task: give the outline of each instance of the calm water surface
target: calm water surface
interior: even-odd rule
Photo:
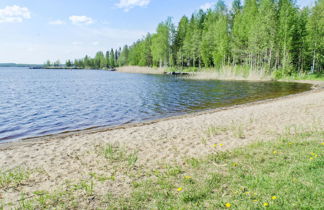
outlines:
[[[308,90],[311,86],[304,84],[269,82],[253,82],[213,81],[196,81],[183,79],[171,76],[157,75],[132,74],[102,71],[88,70],[30,70],[26,68],[0,68],[0,143],[19,139],[99,126],[109,126],[160,118],[230,105],[277,97]]]

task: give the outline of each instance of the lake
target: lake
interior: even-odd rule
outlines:
[[[309,90],[311,86],[307,84],[271,82],[245,82],[241,81],[191,80],[173,76],[161,75],[132,74],[94,70],[32,70],[25,68],[0,68],[0,142],[6,142],[20,139],[95,127],[120,125],[128,123],[162,118],[221,107],[283,96]]]

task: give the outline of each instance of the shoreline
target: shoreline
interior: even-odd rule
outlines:
[[[150,125],[164,121],[183,119],[190,117],[194,117],[207,114],[211,114],[222,111],[236,109],[253,106],[255,105],[269,103],[282,100],[288,98],[301,96],[306,94],[310,94],[314,92],[321,91],[321,89],[324,89],[324,82],[318,81],[298,81],[280,80],[277,82],[284,82],[303,83],[312,85],[310,90],[299,93],[293,94],[288,95],[276,98],[272,98],[251,102],[240,104],[230,105],[213,109],[202,110],[191,113],[182,114],[178,115],[150,120],[141,121],[141,122],[128,123],[119,125],[111,126],[96,126],[88,128],[68,131],[63,132],[54,134],[50,134],[42,136],[29,137],[12,141],[0,143],[0,152],[4,149],[10,148],[14,146],[20,146],[20,144],[27,144],[38,143],[41,141],[51,141],[55,139],[67,138],[76,135],[85,135],[89,134],[105,132],[130,128],[139,127],[147,125]]]
[[[0,145],[0,174],[12,171],[24,175],[26,180],[21,181],[6,188],[0,188],[0,204],[14,203],[11,207],[19,205],[22,193],[27,198],[34,198],[38,192],[54,193],[81,186],[86,187],[91,185],[91,195],[96,195],[91,205],[104,208],[100,203],[107,194],[119,197],[129,196],[132,192],[132,184],[150,177],[155,170],[162,170],[175,165],[185,165],[187,160],[195,158],[202,158],[217,152],[230,151],[248,145],[259,142],[273,141],[286,134],[295,134],[319,131],[323,133],[324,123],[324,82],[311,82],[313,86],[312,90],[282,97],[188,114],[156,120],[114,127],[98,128],[34,138]],[[80,206],[87,208],[89,204],[87,200],[80,199]],[[85,194],[76,194],[82,198]],[[138,175],[139,170],[144,175]],[[113,158],[108,160],[106,155]]]

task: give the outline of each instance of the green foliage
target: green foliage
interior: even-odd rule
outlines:
[[[87,56],[83,59],[75,60],[74,66],[81,68],[110,68],[127,65],[169,67],[181,69],[190,68],[199,70],[203,67],[220,69],[225,66],[248,66],[250,70],[266,70],[279,78],[290,76],[297,73],[323,72],[324,68],[324,0],[317,0],[312,8],[298,8],[294,0],[246,0],[243,5],[240,0],[233,1],[232,9],[228,10],[223,1],[219,0],[212,9],[205,11],[200,10],[196,12],[189,18],[185,16],[181,18],[179,23],[176,27],[170,18],[159,24],[155,33],[150,34],[131,45],[114,51],[113,49],[104,56],[102,52],[98,52],[94,59]],[[48,61],[47,65],[52,64]]]

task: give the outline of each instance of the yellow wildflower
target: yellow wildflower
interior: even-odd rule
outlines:
[[[277,151],[273,151],[273,154],[277,154]]]
[[[312,160],[315,158],[311,157],[308,159]]]
[[[213,146],[214,148],[217,147],[217,144],[214,144]]]
[[[179,192],[180,192],[184,189],[181,187],[180,187],[176,190]]]
[[[264,204],[263,202],[263,206],[268,207],[269,205],[269,203],[265,202]]]
[[[321,145],[324,145],[324,142],[322,142]]]
[[[192,179],[192,177],[190,176],[184,176],[184,179]]]
[[[245,192],[246,195],[250,194],[250,192]]]
[[[239,164],[236,163],[232,163],[232,166],[235,167]]]
[[[219,146],[223,146],[225,144],[219,144]]]
[[[226,203],[225,205],[228,209],[229,207],[230,209],[231,205],[230,203]]]
[[[277,198],[277,196],[272,196],[272,198],[271,196],[272,200],[276,200]]]

